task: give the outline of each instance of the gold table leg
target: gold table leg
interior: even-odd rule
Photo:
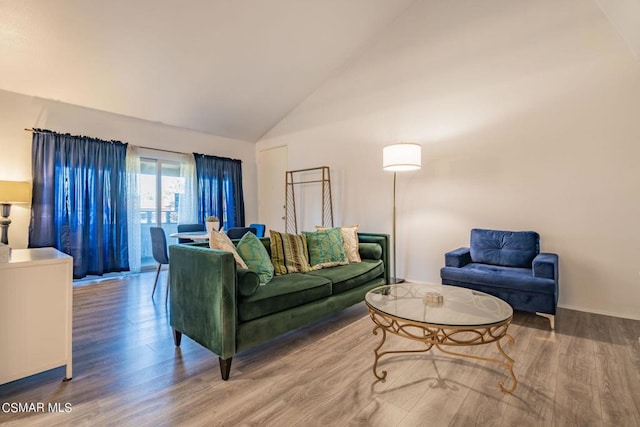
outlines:
[[[388,354],[401,353],[416,353],[427,352],[434,346],[443,352],[451,355],[485,361],[497,364],[504,367],[508,371],[511,381],[510,387],[505,387],[504,381],[498,381],[499,388],[506,393],[512,393],[517,388],[517,380],[513,371],[515,361],[505,353],[500,341],[504,337],[511,346],[514,342],[513,337],[506,332],[511,318],[500,324],[485,327],[473,328],[445,328],[398,319],[380,313],[369,307],[371,318],[376,325],[372,331],[375,336],[380,330],[382,334],[380,342],[374,350],[373,374],[380,380],[386,379],[388,371],[384,370],[378,373],[378,363],[381,357]],[[470,354],[466,354],[444,349],[443,346],[471,346],[491,343],[495,342],[501,355],[504,360],[479,356]],[[426,344],[428,348],[412,350],[394,350],[380,351],[386,340],[387,332],[406,338]],[[471,338],[459,338],[463,334],[470,334]]]
[[[373,330],[373,334],[377,336],[377,330],[382,330],[382,338],[378,346],[374,349],[374,353],[375,357],[373,368],[373,372],[376,377],[381,380],[385,379],[388,371],[384,370],[379,375],[377,368],[378,362],[381,357],[387,354],[408,353],[417,353],[426,352],[430,350],[433,346],[433,344],[427,344],[427,349],[405,350],[390,350],[382,352],[379,352],[384,343],[386,339],[386,330],[380,326],[376,326]]]

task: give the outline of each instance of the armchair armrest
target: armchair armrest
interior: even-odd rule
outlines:
[[[555,280],[557,282],[559,277],[558,264],[558,255],[553,253],[539,253],[534,259],[532,264],[533,272],[533,276]]]
[[[470,248],[466,247],[462,247],[446,253],[445,254],[445,266],[450,267],[460,268],[470,263],[471,261]]]

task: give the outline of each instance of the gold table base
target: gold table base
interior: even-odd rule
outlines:
[[[504,393],[511,393],[517,388],[517,381],[513,371],[514,360],[505,353],[500,341],[504,337],[510,345],[515,341],[507,332],[508,327],[511,322],[512,317],[495,324],[479,327],[461,327],[434,325],[406,320],[383,313],[368,305],[370,316],[376,325],[373,330],[373,334],[377,335],[378,331],[382,331],[382,339],[374,350],[375,358],[373,369],[374,374],[380,381],[387,377],[386,369],[378,373],[378,362],[381,357],[388,354],[403,353],[413,353],[426,352],[435,347],[446,354],[490,362],[503,366],[508,371],[511,381],[511,387],[505,387],[504,381],[499,381],[498,386]],[[487,344],[495,342],[500,354],[505,360],[460,353],[442,348],[445,346],[471,346]],[[427,348],[412,350],[396,350],[380,351],[386,340],[387,332],[402,337],[427,344]]]

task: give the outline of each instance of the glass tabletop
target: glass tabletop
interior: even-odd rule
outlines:
[[[372,289],[365,296],[366,303],[375,310],[392,316],[410,321],[434,325],[450,326],[454,327],[463,326],[483,326],[503,322],[512,317],[513,309],[509,304],[498,298],[482,292],[455,286],[428,284],[404,284],[387,285]],[[442,296],[441,302],[438,302],[438,295]]]

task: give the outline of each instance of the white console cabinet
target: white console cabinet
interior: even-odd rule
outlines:
[[[54,368],[66,365],[66,379],[72,379],[72,278],[73,258],[53,248],[13,249],[9,263],[0,263],[0,385],[8,382]]]

